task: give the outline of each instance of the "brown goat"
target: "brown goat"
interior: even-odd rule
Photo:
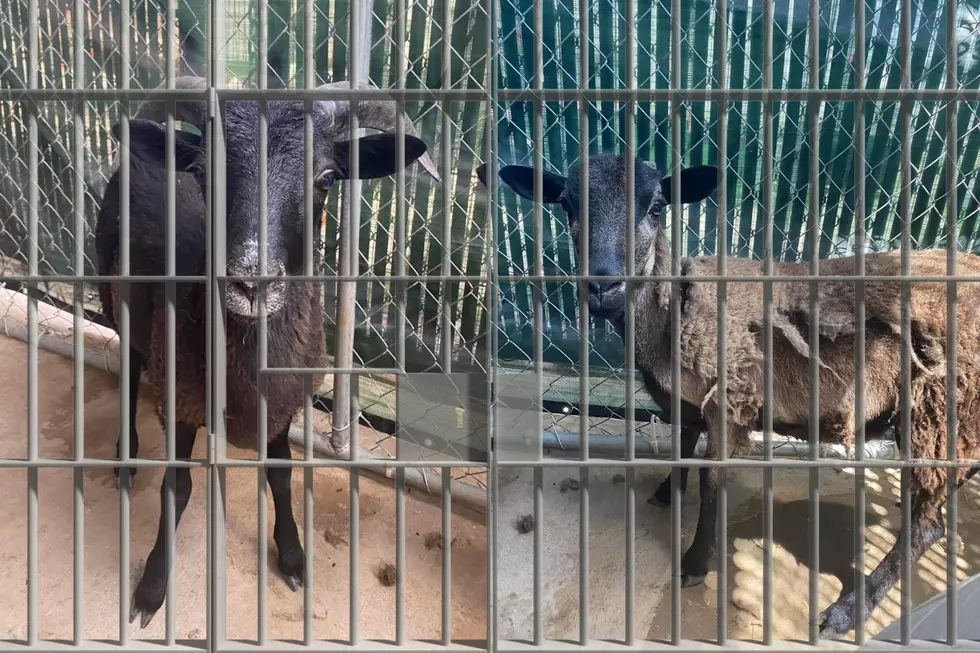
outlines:
[[[315,216],[335,181],[351,178],[348,102],[313,101],[313,187],[307,190],[304,157],[304,102],[280,101],[267,104],[268,132],[266,238],[268,281],[264,281],[268,368],[312,368],[326,365],[320,285],[307,281],[288,281],[290,275],[303,275],[305,243],[303,212],[305,192],[312,192]],[[227,265],[229,280],[222,289],[222,313],[212,318],[225,321],[227,370],[226,381],[226,442],[253,450],[258,447],[259,349],[259,241],[259,108],[256,102],[232,101],[223,104],[227,154]],[[145,104],[130,125],[130,275],[162,275],[165,271],[166,233],[165,133],[159,109]],[[175,458],[190,458],[198,428],[208,423],[207,382],[209,371],[207,313],[208,292],[204,284],[177,283],[175,302]],[[134,421],[141,371],[144,364],[162,424],[166,418],[167,348],[166,287],[162,282],[132,286],[130,304],[130,456],[136,457],[138,442]],[[204,153],[200,136],[180,131],[174,143],[176,194],[176,275],[205,276],[207,258]],[[363,179],[384,177],[417,160],[438,180],[436,169],[410,121],[405,119],[404,159],[399,162],[396,133],[397,105],[389,100],[358,101],[359,126],[384,132],[359,139],[361,151],[357,176]],[[304,555],[292,513],[289,466],[266,469],[275,509],[274,535],[280,573],[292,590],[305,581]],[[303,376],[271,374],[266,377],[268,458],[289,460],[288,432],[292,418],[304,402]],[[167,585],[165,484],[161,486],[161,518],[156,540],[132,599],[131,622],[139,615],[144,628],[163,603]],[[119,271],[120,228],[119,215],[120,178],[117,171],[110,178],[101,206],[96,232],[99,274],[112,276]],[[174,524],[178,524],[192,492],[189,468],[177,468]],[[106,282],[99,289],[104,312],[114,325],[121,323],[119,285]],[[177,119],[195,123],[204,133],[204,102],[177,102]],[[205,88],[203,78],[178,78],[177,88]]]
[[[865,281],[865,323],[855,324],[855,282],[829,279],[819,284],[820,440],[848,445],[854,442],[855,408],[855,337],[860,329],[865,333],[865,420],[870,425],[886,422],[899,411],[901,372],[901,282]],[[672,255],[662,225],[663,210],[671,204],[672,181],[647,162],[635,161],[634,225],[627,224],[625,158],[603,154],[589,159],[589,276],[589,309],[594,316],[611,320],[622,332],[628,293],[624,281],[600,278],[625,275],[627,229],[634,228],[636,274],[670,276]],[[909,458],[946,460],[946,283],[913,282],[911,286],[911,413]],[[726,417],[718,413],[717,380],[717,283],[697,281],[697,277],[717,275],[716,257],[682,259],[681,307],[679,388],[682,405],[700,406],[709,436],[706,457],[718,456],[718,427]],[[760,426],[763,406],[763,283],[732,282],[727,285],[727,454],[732,457],[748,452],[751,431]],[[772,418],[788,435],[806,434],[809,420],[810,282],[773,282],[773,375]],[[974,475],[980,452],[980,360],[975,344],[980,336],[980,287],[963,283],[958,289],[956,351],[957,363],[958,459],[971,461],[955,471],[958,487]],[[652,395],[669,398],[672,387],[671,283],[652,280],[637,283],[632,292],[636,320],[636,363]],[[914,561],[944,535],[942,507],[946,499],[946,468],[917,467],[911,470],[911,548]],[[700,468],[701,509],[695,538],[682,559],[682,582],[685,587],[702,584],[714,554],[718,483],[725,470],[717,467]],[[576,246],[580,233],[579,171],[574,165],[565,176],[544,172],[542,202],[563,205]],[[865,615],[869,616],[899,578],[902,538],[867,578]],[[855,627],[855,592],[845,594],[821,614],[821,635],[844,634]],[[711,166],[682,170],[680,203],[700,202],[715,189],[718,171]],[[912,253],[912,275],[945,276],[946,252],[934,250]],[[533,167],[504,166],[499,178],[522,196],[533,201]],[[900,275],[899,252],[866,254],[865,274],[875,277]],[[729,257],[727,264],[730,277],[762,276],[762,262]],[[821,262],[821,275],[856,275],[854,257]],[[956,258],[959,274],[980,275],[980,257],[963,253]],[[809,273],[804,263],[775,263],[774,276],[804,276]],[[868,437],[884,430],[868,428]]]

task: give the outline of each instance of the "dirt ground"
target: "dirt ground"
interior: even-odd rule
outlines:
[[[349,475],[346,471],[317,469],[313,475],[314,517],[314,632],[319,639],[347,639],[349,630]],[[84,471],[84,614],[86,639],[115,639],[119,636],[119,497],[110,468]],[[73,473],[71,469],[41,469],[39,475],[38,582],[40,637],[71,640],[73,624],[73,550],[72,527]],[[360,479],[359,600],[361,638],[394,639],[395,630],[395,588],[381,585],[379,568],[395,561],[394,486],[364,472]],[[227,637],[234,639],[255,639],[257,618],[257,471],[235,468],[227,473]],[[440,637],[442,553],[430,534],[440,532],[441,514],[437,503],[415,491],[406,496],[406,624],[408,638]],[[27,472],[22,469],[0,469],[0,588],[0,639],[21,639],[26,636],[27,574]],[[176,597],[176,634],[179,639],[203,639],[206,631],[206,539],[204,470],[192,470],[193,493],[177,533]],[[484,639],[486,632],[486,532],[484,515],[457,511],[453,516],[452,593],[454,639]],[[68,459],[73,456],[73,361],[41,350],[38,355],[40,457]],[[27,452],[26,344],[0,335],[0,457],[25,457]],[[86,367],[84,389],[85,455],[89,458],[114,458],[119,409],[116,377]],[[130,510],[131,588],[138,582],[139,570],[154,541],[159,517],[161,470],[141,469],[135,478]],[[291,592],[278,575],[273,537],[274,513],[270,493],[268,501],[268,636],[279,640],[303,638],[303,591]],[[161,458],[163,437],[150,403],[142,402],[138,412],[141,458]],[[164,636],[164,612],[162,608],[145,630],[128,624],[130,638],[158,639]],[[303,472],[293,471],[294,513],[303,538]],[[203,430],[193,456],[205,457]],[[229,449],[228,457],[251,457],[254,453]]]
[[[581,493],[578,470],[544,469],[544,519],[541,525],[544,541],[542,620],[545,638],[578,640],[579,634],[579,546]],[[763,633],[763,473],[757,469],[736,469],[728,474],[727,634],[730,639],[760,641]],[[621,640],[624,634],[625,594],[624,469],[595,468],[589,477],[589,582],[590,634],[593,639]],[[773,549],[773,636],[783,640],[806,640],[808,635],[809,531],[809,471],[781,469],[774,472]],[[530,640],[533,632],[533,535],[517,529],[518,518],[533,513],[533,474],[530,469],[508,468],[498,474],[497,590],[500,638]],[[636,636],[651,640],[671,639],[671,509],[645,503],[667,473],[666,468],[636,471],[635,534]],[[847,470],[820,470],[819,611],[836,601],[843,587],[854,587],[855,509],[855,477]],[[898,474],[894,471],[867,470],[865,572],[870,572],[892,546],[900,529]],[[704,585],[681,590],[681,636],[686,639],[716,640],[718,615],[717,573],[712,572]],[[957,579],[961,580],[980,572],[980,481],[974,480],[959,492]],[[912,597],[914,606],[946,588],[946,538],[927,552],[913,569]],[[865,624],[869,638],[900,616],[900,588],[897,584]],[[694,470],[682,506],[682,551],[690,544],[696,528],[699,500]]]
[[[314,471],[314,630],[319,639],[345,639],[348,635],[349,475],[336,469]],[[730,474],[728,486],[728,636],[733,639],[759,640],[762,632],[762,471],[742,468]],[[593,638],[621,639],[623,632],[625,560],[622,469],[605,468],[590,474],[590,627]],[[109,469],[84,471],[85,506],[84,569],[85,635],[90,639],[119,637],[119,497]],[[774,636],[778,639],[804,639],[807,633],[808,533],[808,471],[785,469],[774,474]],[[72,469],[42,469],[39,474],[38,588],[40,637],[62,639],[72,637]],[[579,520],[580,489],[567,481],[567,470],[545,469],[545,540],[543,616],[547,638],[578,638]],[[498,635],[503,639],[530,638],[533,535],[518,533],[516,519],[533,510],[532,473],[509,467],[499,472],[497,525]],[[643,469],[636,474],[636,577],[637,635],[649,639],[670,638],[671,510],[645,503],[667,471]],[[365,473],[360,481],[360,633],[363,638],[390,639],[394,637],[394,588],[382,586],[377,572],[395,557],[393,486]],[[234,639],[254,639],[257,619],[257,477],[254,470],[227,471],[227,636]],[[431,541],[440,528],[440,511],[432,499],[416,492],[407,497],[406,623],[409,638],[438,638],[441,615],[441,551]],[[26,629],[27,475],[23,469],[0,469],[0,632],[0,638],[24,638]],[[820,471],[820,609],[853,583],[854,519],[854,476],[847,470],[828,469]],[[454,639],[483,639],[486,631],[486,530],[483,516],[460,512],[453,515],[452,587]],[[203,470],[193,470],[194,492],[177,534],[177,638],[199,639],[205,636],[206,592],[205,478]],[[39,351],[39,455],[49,458],[71,458],[74,420],[71,360]],[[0,457],[25,457],[27,450],[26,345],[0,336]],[[86,367],[84,401],[87,458],[113,458],[119,411],[116,377]],[[869,572],[894,542],[899,526],[897,474],[868,471],[866,568]],[[130,508],[131,564],[127,570],[133,587],[157,531],[161,470],[142,469],[136,477]],[[275,511],[268,502],[269,638],[301,639],[303,592],[292,593],[277,575],[272,531]],[[980,573],[980,482],[974,481],[959,493],[958,578]],[[682,590],[682,634],[685,639],[715,639],[717,618],[717,575],[712,573],[704,586]],[[946,539],[931,548],[914,569],[913,600],[916,604],[946,588]],[[150,405],[142,403],[139,412],[140,457],[161,457],[163,439]],[[899,591],[897,586],[867,623],[869,636],[899,616]],[[697,483],[695,476],[683,501],[682,540],[690,543],[697,517]],[[144,631],[128,625],[131,638],[159,639],[164,635],[163,610]],[[293,473],[294,512],[302,532],[303,474]],[[194,456],[204,457],[204,438],[200,436]],[[253,453],[229,449],[229,456],[251,457]]]

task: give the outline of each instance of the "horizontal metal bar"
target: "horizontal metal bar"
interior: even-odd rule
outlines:
[[[916,89],[912,90],[886,89],[716,89],[675,89],[663,88],[659,89],[500,89],[497,93],[497,101],[551,102],[596,101],[667,101],[671,100],[690,101],[797,101],[814,100],[837,101],[951,101],[980,101],[980,89]]]
[[[802,282],[813,283],[843,281],[944,283],[951,282],[980,283],[980,275],[821,275],[816,277],[808,275],[757,275],[753,276],[707,275],[700,276],[674,275],[655,276],[651,275],[576,275],[499,275],[497,280],[511,283],[524,282],[576,282],[602,280],[608,282],[644,282],[651,281],[670,282],[674,281],[716,283],[746,283],[779,282],[794,283]],[[439,282],[462,282],[477,283],[491,281],[487,275],[392,275],[388,276],[318,275],[290,275],[286,277],[257,276],[232,277],[215,277],[221,282],[249,281],[258,283],[275,281],[304,282],[360,281],[365,283],[406,282],[430,283]],[[129,276],[109,275],[104,276],[86,275],[40,275],[36,276],[0,276],[0,283],[11,281],[27,283],[60,282],[64,283],[79,282],[96,284],[101,282],[122,283],[157,283],[172,282],[183,283],[208,281],[206,276],[158,276],[136,275]]]
[[[215,465],[220,468],[247,468],[252,469],[267,468],[355,468],[437,468],[450,467],[483,468],[487,466],[485,462],[461,460],[457,461],[431,460],[427,461],[402,461],[391,459],[363,459],[355,461],[327,458],[316,458],[312,460],[292,459],[268,459],[264,461],[257,459],[232,459],[216,460]],[[34,460],[20,459],[0,459],[0,469],[74,468],[84,468],[101,469],[118,467],[123,464],[118,460],[88,459],[77,460],[39,459]],[[207,467],[209,463],[206,459],[184,459],[172,461],[160,460],[134,459],[130,458],[125,463],[125,467],[156,468],[198,468]]]
[[[473,101],[490,101],[491,97],[488,91],[480,89],[362,89],[238,89],[222,88],[213,90],[219,100],[270,101],[306,100],[317,101],[332,101],[386,99],[412,101],[466,100]],[[133,101],[205,100],[210,96],[211,90],[170,90],[155,88],[151,89],[88,89],[84,90],[68,89],[38,89],[34,90],[0,89],[0,100],[38,103],[49,101]]]
[[[95,459],[36,459],[0,458],[0,468],[21,468],[25,469],[46,468],[91,468],[95,469],[102,468],[129,467],[146,468],[193,468],[206,466],[207,461],[203,459],[178,460],[169,462],[165,459],[145,459],[129,458],[123,463],[119,460]]]
[[[915,89],[911,90],[892,89],[664,89],[499,89],[496,100],[513,102],[634,101],[668,101],[676,99],[683,101],[803,101],[812,100],[835,101],[956,101],[973,102],[980,101],[980,89],[970,88]],[[482,89],[387,89],[214,89],[219,100],[248,100],[255,101],[376,99],[380,98],[409,101],[488,101],[492,99],[489,91]],[[209,96],[209,90],[124,89],[24,89],[0,89],[0,101],[25,102],[68,101],[137,101],[202,100]]]
[[[846,458],[833,458],[813,460],[796,459],[766,460],[747,457],[741,457],[724,460],[684,458],[678,459],[647,459],[630,461],[623,459],[588,459],[588,461],[559,459],[547,459],[535,461],[525,460],[498,460],[497,465],[501,467],[536,468],[534,467],[578,469],[583,467],[608,468],[641,467],[646,468],[702,467],[763,469],[770,468],[866,468],[889,469],[916,468],[960,468],[967,469],[980,466],[980,460],[967,459],[953,463],[945,459],[932,461],[916,460],[905,462],[895,459],[857,461]]]
[[[457,461],[431,460],[399,461],[401,460],[376,458],[354,460],[329,458],[323,457],[310,460],[300,459],[268,459],[264,461],[257,459],[228,459],[218,460],[214,463],[220,468],[246,468],[250,469],[265,468],[326,468],[359,469],[414,468],[487,468],[487,463],[476,461],[461,460]]]
[[[593,640],[586,647],[576,642],[546,641],[540,648],[526,642],[502,640],[498,650],[504,653],[567,653],[571,651],[602,651],[606,653],[658,652],[671,653],[697,653],[729,651],[765,651],[769,653],[796,653],[815,650],[803,643],[776,641],[772,647],[762,647],[753,642],[729,640],[723,648],[708,641],[682,640],[679,645],[661,641],[637,639],[632,647],[611,640]],[[455,641],[448,647],[434,641],[407,641],[404,647],[397,647],[386,642],[363,640],[354,647],[345,642],[315,639],[310,649],[301,642],[274,640],[262,646],[252,642],[230,640],[216,648],[217,653],[295,653],[312,650],[334,653],[392,653],[396,651],[404,653],[472,653],[488,650],[482,640]],[[44,648],[32,648],[18,641],[0,640],[0,652],[26,653],[41,650],[53,653],[81,652],[86,653],[161,653],[165,651],[204,651],[203,641],[180,639],[174,647],[166,647],[162,641],[142,640],[123,646],[101,641],[85,642],[82,646],[74,647],[71,642],[56,640],[42,640]],[[973,642],[961,642],[956,646],[944,646],[928,640],[912,640],[909,646],[898,648],[887,642],[870,642],[867,646],[868,650],[901,651],[911,653],[951,653],[957,651],[978,651],[980,646]],[[843,650],[857,650],[852,646],[845,646]]]
[[[272,367],[260,370],[260,374],[332,374],[391,375],[402,374],[401,370],[394,368],[343,368],[325,367],[303,368],[292,368]]]

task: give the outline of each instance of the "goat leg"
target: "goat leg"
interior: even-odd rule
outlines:
[[[128,408],[129,430],[129,458],[138,458],[139,439],[136,427],[136,416],[139,396],[140,380],[143,364],[142,357],[134,348],[130,347],[129,372],[129,404]],[[121,445],[122,434],[120,433],[117,439],[116,455],[118,460],[122,458]],[[113,471],[117,488],[120,486],[120,468],[116,467]],[[130,484],[138,469],[134,467],[128,469]]]
[[[713,467],[701,467],[699,471],[700,489],[700,511],[694,539],[684,555],[681,564],[681,586],[685,588],[699,585],[704,582],[709,570],[709,565],[716,552],[717,491],[721,474],[725,473],[724,469]]]
[[[141,628],[145,628],[162,605],[166,596],[168,571],[173,562],[167,551],[167,497],[168,478],[175,486],[175,503],[174,526],[175,532],[188,503],[192,489],[190,468],[171,468],[166,470],[161,486],[161,511],[156,541],[146,561],[143,573],[132,598],[130,618],[132,624],[139,615]],[[196,437],[197,426],[178,422],[175,427],[175,459],[190,459]]]
[[[682,426],[680,431],[681,439],[681,458],[692,458],[700,435],[699,429],[686,428]],[[672,489],[671,484],[672,474],[668,474],[656,491],[647,501],[648,504],[670,506],[672,499]],[[680,467],[680,482],[682,494],[686,492],[688,475],[690,467]]]
[[[945,520],[942,513],[942,506],[945,502],[945,484],[937,497],[925,492],[913,478],[911,497],[912,521],[910,526],[911,538],[911,555],[913,567],[929,548],[941,539],[945,532]],[[867,619],[901,577],[902,548],[906,545],[900,533],[895,544],[866,579],[865,588],[865,619]],[[820,638],[835,635],[844,635],[856,627],[855,603],[857,598],[853,590],[840,598],[820,614]],[[957,484],[957,490],[978,472],[980,468],[972,468]]]
[[[284,580],[291,590],[296,591],[298,585],[304,585],[305,567],[305,559],[292,509],[291,496],[291,467],[275,467],[267,469],[268,481],[272,491],[275,513],[274,538],[278,551],[278,566]],[[268,455],[272,458],[291,460],[291,453],[288,440],[289,423],[268,445]]]

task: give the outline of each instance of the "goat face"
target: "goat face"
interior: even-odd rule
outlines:
[[[302,274],[304,253],[304,203],[307,175],[304,162],[304,114],[302,102],[283,101],[268,103],[267,154],[266,277],[284,277],[268,283],[266,293],[266,310],[271,316],[285,305],[287,296],[286,276]],[[259,194],[259,108],[256,102],[230,101],[225,104],[226,160],[226,235],[227,275],[233,277],[260,277],[259,231],[260,227]],[[335,182],[353,177],[350,160],[352,147],[346,118],[336,112],[313,110],[312,169],[313,217],[319,218],[327,195]],[[397,136],[393,133],[381,133],[360,138],[357,177],[365,180],[389,176],[420,158],[426,151],[426,144],[419,138],[405,133],[404,162],[396,161]],[[137,156],[163,167],[165,163],[165,130],[159,123],[147,120],[132,120],[130,150]],[[230,314],[251,320],[258,317],[258,282],[246,278],[228,282],[224,302]],[[200,137],[186,132],[178,132],[175,147],[175,167],[177,171],[196,172],[203,189],[205,159]]]
[[[588,247],[589,309],[596,317],[616,320],[622,316],[627,302],[626,286],[622,280],[604,280],[603,276],[626,276],[628,229],[634,229],[635,274],[652,274],[656,260],[656,241],[663,224],[663,211],[670,205],[671,177],[666,177],[651,163],[636,160],[634,170],[633,223],[628,225],[626,163],[623,155],[599,154],[588,159]],[[543,204],[560,204],[565,212],[574,243],[578,249],[581,230],[582,197],[579,165],[570,167],[566,176],[543,171],[542,196]],[[711,166],[681,170],[682,203],[698,202],[708,196],[716,187],[717,169]],[[502,182],[527,199],[534,200],[534,168],[528,166],[508,165],[501,168],[499,175]],[[478,169],[479,178],[486,184],[485,164]]]

